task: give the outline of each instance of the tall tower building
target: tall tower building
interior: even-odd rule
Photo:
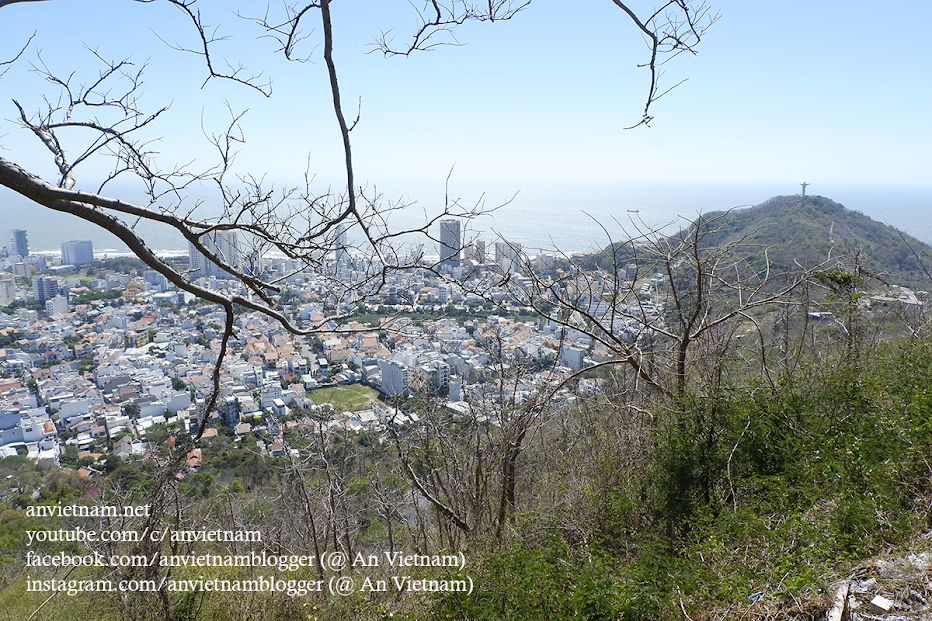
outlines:
[[[18,229],[8,231],[8,248],[10,255],[17,255],[21,257],[25,257],[28,256],[28,245],[26,231]]]
[[[344,269],[351,266],[351,262],[349,253],[347,249],[348,245],[347,236],[348,227],[342,224],[337,230],[337,234],[335,244],[335,260],[337,269]]]
[[[485,240],[476,240],[474,244],[475,257],[478,263],[485,263],[486,257]]]
[[[485,241],[476,239],[465,247],[463,251],[463,259],[476,261],[477,263],[481,264],[485,263],[486,256],[485,255]]]
[[[242,257],[238,247],[238,237],[236,231],[215,231],[202,237],[204,245],[227,264],[237,270],[241,269]],[[228,278],[232,276],[200,252],[189,242],[189,270],[191,278],[198,278],[208,276],[214,276],[218,278]]]
[[[59,284],[56,278],[45,276],[39,276],[33,280],[33,289],[35,297],[39,302],[44,304],[47,300],[56,297],[59,293]]]
[[[440,247],[441,268],[450,268],[460,266],[459,254],[462,245],[461,240],[460,220],[452,219],[445,219],[440,221],[440,233],[441,249]]]
[[[92,242],[88,240],[74,240],[61,243],[61,265],[79,265],[93,263],[94,259]]]
[[[495,261],[501,268],[506,273],[520,272],[523,258],[522,245],[517,243],[503,241],[495,242]]]

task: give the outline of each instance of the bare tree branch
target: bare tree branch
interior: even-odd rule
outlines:
[[[219,34],[219,27],[214,28],[208,35],[211,26],[205,23],[200,11],[192,8],[197,0],[165,0],[186,14],[194,25],[199,36],[201,47],[197,49],[185,47],[179,44],[172,44],[159,37],[167,45],[173,49],[197,55],[203,57],[209,73],[202,86],[206,85],[211,78],[216,78],[230,80],[251,88],[268,97],[272,96],[272,83],[270,79],[263,79],[262,74],[252,74],[246,77],[240,77],[246,70],[242,63],[235,66],[228,64],[229,71],[225,72],[219,71],[215,68],[214,58],[211,51],[211,45],[230,39]],[[150,2],[154,0],[140,0],[144,2]]]
[[[13,4],[20,2],[26,2],[45,1],[43,0],[0,0],[0,8]]]
[[[373,51],[378,50],[385,56],[407,56],[417,51],[431,51],[443,46],[455,46],[462,45],[456,38],[455,29],[469,21],[485,22],[506,21],[512,19],[531,4],[531,0],[522,1],[506,0],[490,0],[485,3],[472,2],[467,0],[449,0],[445,2],[431,0],[424,3],[424,8],[418,10],[418,27],[407,45],[395,47],[392,31],[383,31],[373,44]]]
[[[36,35],[36,31],[32,33],[18,53],[12,58],[6,61],[0,61],[0,67],[8,67],[0,72],[0,79],[4,76],[9,69],[9,66],[16,62],[25,52]],[[14,1],[39,1],[37,0],[11,0]]]
[[[659,85],[662,74],[660,67],[683,52],[696,53],[696,47],[705,33],[719,18],[719,13],[712,14],[709,6],[704,1],[696,6],[688,0],[670,0],[666,2],[644,21],[626,3],[619,0],[612,0],[635,24],[647,40],[650,51],[650,61],[639,66],[648,68],[650,75],[648,93],[640,122],[625,129],[632,129],[640,125],[648,125],[654,119],[649,113],[652,104],[671,90],[683,83],[682,81],[670,88],[660,92]]]

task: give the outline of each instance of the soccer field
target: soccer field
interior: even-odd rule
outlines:
[[[308,391],[306,395],[319,405],[326,403],[331,403],[336,411],[356,411],[368,409],[372,403],[378,399],[378,390],[359,384],[349,384],[351,385],[322,388]]]

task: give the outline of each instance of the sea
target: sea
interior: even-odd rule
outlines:
[[[386,183],[378,188],[387,201],[402,201],[408,206],[391,214],[390,226],[395,229],[423,226],[427,219],[441,213],[444,204],[479,209],[487,214],[464,221],[464,240],[483,239],[489,248],[501,238],[522,245],[530,256],[539,252],[585,252],[604,248],[609,242],[629,238],[649,229],[671,231],[699,214],[753,206],[777,195],[800,194],[799,183],[703,183],[637,182],[617,183],[577,182],[571,183],[528,181],[522,182],[454,183],[447,189],[442,181],[437,183],[419,181]],[[932,185],[822,185],[812,182],[807,189],[807,194],[827,197],[873,219],[892,226],[924,242],[932,244]],[[58,254],[62,240],[92,240],[96,257],[130,255],[128,248],[112,235],[80,219],[42,207],[0,187],[0,229],[6,242],[5,230],[26,229],[30,252]],[[132,222],[151,248],[161,255],[184,255],[188,244],[178,234],[165,226]],[[420,240],[428,254],[436,253],[437,241]],[[204,197],[205,205],[210,209],[210,197]],[[432,236],[439,239],[439,224]],[[125,200],[138,200],[128,193]]]

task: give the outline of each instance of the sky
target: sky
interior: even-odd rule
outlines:
[[[687,80],[653,105],[651,127],[625,128],[639,122],[648,84],[645,42],[629,19],[609,0],[537,0],[509,22],[467,24],[454,33],[459,44],[407,57],[385,58],[370,46],[378,32],[389,31],[403,42],[416,24],[415,0],[341,0],[333,4],[335,55],[347,117],[360,119],[352,135],[357,182],[395,194],[429,183],[436,189],[452,171],[453,184],[543,192],[549,183],[582,187],[616,183],[781,184],[789,192],[804,180],[820,187],[844,184],[904,186],[931,185],[928,148],[932,141],[932,53],[920,28],[932,21],[932,2],[904,0],[885,10],[870,2],[720,0],[709,4],[720,16],[691,55],[683,54],[666,65],[661,87]],[[216,163],[216,153],[203,135],[223,131],[232,112],[245,113],[238,124],[244,135],[234,170],[281,184],[300,182],[309,170],[318,189],[341,182],[343,154],[331,104],[319,26],[299,49],[311,62],[290,64],[274,54],[275,44],[234,12],[261,17],[265,7],[248,0],[199,0],[196,5],[222,41],[214,48],[215,58],[272,79],[272,98],[233,83],[206,79],[203,58],[168,47],[196,45],[193,31],[182,12],[164,2],[50,0],[0,7],[0,61],[12,58],[35,31],[33,42],[0,80],[0,155],[51,179],[52,159],[39,141],[15,123],[14,97],[30,112],[57,100],[57,90],[30,68],[40,62],[75,84],[94,80],[101,65],[95,56],[145,65],[140,105],[147,111],[169,108],[145,133],[165,169],[183,162],[201,171]],[[78,173],[79,187],[92,190],[111,164],[89,160]],[[76,130],[62,136],[73,154],[84,137]],[[634,10],[646,11],[656,4],[632,0]]]
[[[711,5],[721,15],[692,55],[682,55],[666,66],[665,85],[688,80],[655,104],[651,128],[623,129],[639,121],[648,75],[635,65],[645,60],[646,46],[631,22],[608,0],[577,0],[572,3],[538,0],[509,22],[469,24],[455,34],[462,44],[403,59],[364,53],[378,31],[393,28],[400,42],[417,19],[404,0],[342,0],[334,5],[335,54],[348,114],[362,113],[352,139],[360,177],[371,182],[444,177],[452,169],[464,180],[666,181],[765,182],[787,179],[837,183],[929,184],[928,146],[932,141],[932,81],[927,78],[932,52],[912,24],[932,23],[932,3],[922,0],[904,1],[885,11],[865,2],[788,1],[771,3],[724,0]],[[258,29],[236,18],[232,10],[255,11],[257,3],[197,2],[210,24],[232,38],[216,47],[223,57],[273,79],[273,98],[215,80],[202,87],[205,67],[198,57],[169,49],[164,43],[195,44],[182,12],[163,3],[142,4],[121,0],[54,0],[5,6],[0,21],[0,58],[11,58],[33,30],[37,34],[30,48],[0,81],[3,156],[18,161],[49,160],[34,137],[9,122],[16,116],[10,97],[36,108],[40,91],[54,97],[55,91],[27,68],[38,56],[59,75],[74,73],[74,82],[91,80],[98,68],[88,46],[107,58],[147,62],[144,105],[172,107],[157,128],[160,151],[173,162],[195,153],[207,165],[210,152],[201,134],[202,113],[209,131],[221,131],[227,101],[236,112],[249,109],[242,123],[247,141],[239,157],[242,168],[280,178],[301,179],[308,160],[321,179],[338,179],[341,160],[317,28],[303,49],[314,62],[288,65],[273,55],[273,41],[255,39]]]

